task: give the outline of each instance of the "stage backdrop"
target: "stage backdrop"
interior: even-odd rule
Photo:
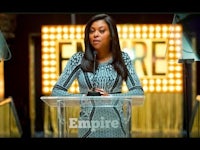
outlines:
[[[119,24],[117,26],[119,34],[122,51],[126,51],[130,56],[138,74],[145,92],[145,101],[143,106],[132,106],[132,116],[131,129],[133,136],[142,133],[177,133],[177,137],[182,132],[183,126],[183,65],[177,61],[182,57],[182,26],[178,24],[174,25],[170,24]],[[42,58],[42,63],[41,67],[42,77],[42,92],[44,96],[49,96],[54,85],[70,57],[77,51],[84,51],[84,25],[57,25],[47,26],[43,25],[41,29],[42,49],[41,48]],[[45,105],[44,112],[44,131],[46,136],[57,135],[58,131],[57,120],[57,112],[56,108],[51,108]],[[75,81],[69,91],[73,93],[78,93],[78,83]],[[80,108],[68,108],[70,113],[77,117]],[[34,101],[36,100],[30,98],[31,102],[31,114],[35,114]],[[124,83],[123,92],[126,92],[127,89]],[[34,60],[30,62],[34,67]],[[69,131],[76,134],[76,130]],[[34,97],[34,92],[32,92],[31,97]],[[194,83],[194,94],[196,88]],[[34,116],[31,121],[34,122]],[[33,82],[32,78],[29,82]],[[33,83],[32,86],[36,86]]]

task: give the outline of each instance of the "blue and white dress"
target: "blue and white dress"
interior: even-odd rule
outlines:
[[[128,90],[129,91],[125,93],[121,93],[122,89],[122,85],[123,81],[121,77],[114,69],[112,65],[112,59],[106,62],[99,64],[95,72],[95,73],[88,72],[84,72],[81,68],[81,64],[82,58],[84,54],[83,52],[77,52],[71,57],[63,71],[60,76],[57,82],[54,86],[52,92],[52,96],[78,96],[76,95],[84,96],[95,84],[95,87],[101,88],[108,92],[110,96],[121,96],[140,95],[144,95],[144,93],[138,77],[136,73],[132,62],[129,56],[126,52],[122,52],[122,56],[124,60],[126,66],[128,70],[128,77],[126,83]],[[96,107],[95,101],[91,101],[90,106],[86,107],[81,106],[81,110],[80,114],[79,121],[86,121],[86,123],[90,122],[93,126],[83,127],[83,123],[78,132],[79,137],[96,137],[94,138],[103,137],[109,137],[113,138],[120,137],[130,137],[130,126],[129,124],[131,119],[126,117],[123,112],[122,102],[117,100],[111,103],[113,107]],[[71,85],[76,78],[78,81],[80,93],[78,94],[73,94],[68,92],[68,89]]]

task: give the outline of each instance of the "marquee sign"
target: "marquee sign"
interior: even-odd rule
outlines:
[[[178,64],[178,59],[181,58],[182,44],[182,26],[177,24],[176,25],[168,24],[121,24],[117,25],[120,41],[122,51],[126,51],[130,56],[136,69],[136,71],[140,78],[143,87],[145,92],[182,92],[183,79],[182,78],[182,64]],[[47,94],[51,92],[53,86],[57,80],[61,72],[64,68],[66,64],[69,59],[75,52],[80,51],[84,51],[84,25],[65,25],[61,26],[42,26],[41,33],[42,31],[42,88],[43,94]],[[72,92],[78,92],[78,85],[75,81],[70,89]],[[124,85],[123,90],[125,91],[127,90]]]

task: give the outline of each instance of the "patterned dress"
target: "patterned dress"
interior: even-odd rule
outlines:
[[[129,92],[121,93],[122,89],[122,85],[123,81],[121,77],[114,69],[112,65],[111,66],[112,59],[106,62],[99,64],[95,72],[96,73],[87,72],[83,72],[81,68],[81,61],[84,54],[83,52],[77,52],[71,57],[63,71],[60,76],[52,91],[52,96],[79,96],[81,97],[86,94],[92,87],[96,87],[101,88],[108,92],[110,96],[121,96],[140,95],[144,95],[144,93],[140,83],[140,81],[136,73],[131,60],[129,56],[126,52],[122,52],[122,56],[125,62],[125,64],[128,70],[128,77],[126,83]],[[109,105],[109,107],[100,107],[96,100],[94,101],[91,100],[87,106],[81,104],[81,110],[79,120],[80,125],[78,132],[79,137],[92,137],[99,138],[108,137],[113,138],[120,137],[130,137],[130,118],[126,116],[123,110],[123,102],[120,100],[112,100]],[[71,85],[76,78],[78,81],[80,93],[76,94],[69,93],[67,90]]]

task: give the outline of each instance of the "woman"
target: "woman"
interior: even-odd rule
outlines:
[[[144,95],[144,93],[138,77],[136,73],[131,60],[128,54],[122,51],[120,47],[118,34],[116,24],[110,16],[106,14],[99,14],[92,17],[87,23],[85,29],[85,35],[84,40],[85,48],[85,52],[78,52],[71,57],[64,70],[61,74],[57,82],[53,88],[52,92],[52,96],[70,96],[75,95],[68,92],[68,89],[71,85],[74,80],[77,79],[79,84],[80,95],[87,95],[88,91],[92,90],[93,91],[99,92],[101,96],[134,95]],[[79,137],[129,137],[129,129],[126,123],[126,118],[124,118],[121,104],[118,100],[118,102],[114,102],[116,107],[101,108],[103,107],[81,107],[80,117],[79,120],[88,120],[90,121],[95,120],[106,121],[104,120],[117,121],[116,126],[112,128],[99,128],[94,130],[90,127],[86,128],[79,128]],[[127,85],[129,91],[125,93],[122,93],[122,84],[124,80]],[[95,104],[90,104],[93,106]]]

